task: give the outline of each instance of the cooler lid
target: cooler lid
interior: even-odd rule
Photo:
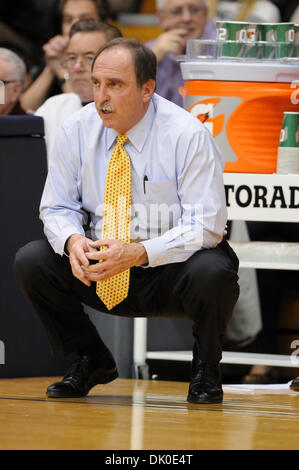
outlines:
[[[273,61],[249,62],[241,62],[230,60],[199,60],[193,61],[186,58],[185,62],[181,55],[180,64],[182,75],[184,80],[213,80],[257,82],[275,82],[290,83],[299,79],[299,64],[290,64]]]

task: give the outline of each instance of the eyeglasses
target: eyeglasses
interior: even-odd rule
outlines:
[[[67,68],[73,68],[79,60],[79,58],[84,67],[89,68],[90,68],[92,63],[94,59],[94,55],[78,56],[74,56],[69,56],[64,62],[64,66]]]
[[[3,83],[5,85],[12,83],[14,83],[18,81],[16,80],[0,80],[0,84]]]
[[[188,5],[184,7],[178,7],[174,9],[169,10],[165,10],[164,13],[175,17],[182,16],[184,12],[184,9],[187,8],[189,13],[192,15],[195,15],[205,10],[205,7],[201,6],[192,5]]]

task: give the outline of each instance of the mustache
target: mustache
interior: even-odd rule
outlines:
[[[106,101],[103,103],[96,103],[96,106],[97,110],[104,112],[111,112],[115,111],[115,108],[113,104]]]

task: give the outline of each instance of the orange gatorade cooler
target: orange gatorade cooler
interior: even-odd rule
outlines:
[[[284,112],[299,112],[299,61],[290,62],[261,60],[252,62],[204,58],[198,59],[186,56],[181,61],[181,68],[185,86],[180,90],[184,99],[184,108],[205,123],[215,138],[225,158],[225,172],[250,173],[275,173],[277,164],[277,149],[280,143],[280,134]]]

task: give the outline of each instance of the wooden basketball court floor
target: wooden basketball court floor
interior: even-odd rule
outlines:
[[[165,381],[118,379],[107,385],[94,387],[87,397],[79,399],[47,399],[45,393],[47,386],[57,378],[25,378],[23,379],[0,379],[0,450],[7,450],[149,450],[286,450],[299,450],[299,394],[288,389],[280,390],[244,390],[224,385],[224,400],[222,404],[195,405],[185,402],[189,383]]]

